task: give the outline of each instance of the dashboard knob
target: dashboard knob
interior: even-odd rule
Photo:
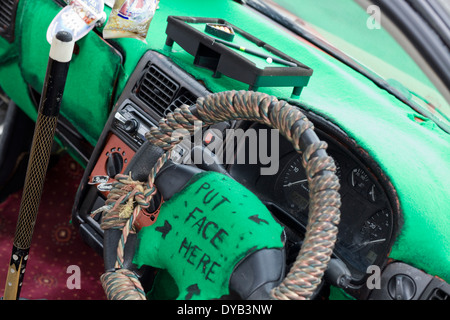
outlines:
[[[113,178],[122,171],[123,167],[123,162],[124,164],[123,158],[121,154],[116,152],[112,152],[114,153],[109,154],[108,159],[106,163],[106,170],[109,177]]]
[[[126,120],[123,126],[123,128],[126,132],[130,133],[134,133],[137,129],[139,125],[138,121],[134,119],[128,119],[130,120]]]
[[[390,279],[388,285],[388,291],[390,296],[395,300],[410,300],[414,297],[416,290],[416,286],[414,280],[410,277],[406,275],[401,274],[397,274]]]

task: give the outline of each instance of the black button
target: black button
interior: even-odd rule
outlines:
[[[388,291],[393,300],[410,300],[414,297],[416,290],[416,286],[414,280],[410,277],[406,275],[401,274],[397,274],[390,279],[388,285]]]
[[[122,157],[120,153],[115,152],[110,154],[106,163],[106,170],[109,177],[113,178],[122,171],[124,162]]]
[[[136,131],[139,125],[138,121],[134,119],[128,119],[130,120],[126,120],[123,126],[123,128],[126,132],[131,133],[137,132]]]

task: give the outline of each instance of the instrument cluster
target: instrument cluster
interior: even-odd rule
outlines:
[[[367,165],[356,155],[341,143],[323,132],[316,130],[320,138],[328,143],[327,153],[334,159],[337,169],[336,173],[340,181],[341,207],[341,218],[338,237],[333,255],[344,262],[351,273],[354,283],[361,283],[367,274],[368,267],[372,265],[381,265],[387,260],[387,256],[391,246],[397,223],[395,215],[386,192],[379,180]],[[297,235],[304,236],[308,219],[309,199],[309,188],[305,170],[302,165],[302,156],[296,152],[289,143],[280,136],[279,164],[278,172],[274,175],[256,175],[260,170],[256,166],[237,164],[232,165],[229,170],[233,177],[257,194],[270,208],[277,208],[271,212],[282,221],[290,221],[295,223],[286,223],[287,227]]]

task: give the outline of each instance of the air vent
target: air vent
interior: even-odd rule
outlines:
[[[170,105],[165,111],[164,114],[165,115],[169,112],[171,112],[178,108],[182,105],[185,104],[189,106],[193,105],[196,101],[197,97],[195,96],[190,92],[183,88],[182,88],[179,95],[178,96]]]
[[[14,39],[14,30],[15,20],[17,5],[19,0],[4,0],[0,6],[0,35],[11,43]]]
[[[137,96],[144,102],[160,115],[164,115],[165,111],[172,102],[179,88],[179,84],[173,80],[155,66],[151,65],[143,77],[137,91]]]

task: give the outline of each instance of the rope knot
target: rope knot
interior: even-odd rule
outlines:
[[[130,197],[126,203],[127,204],[122,205],[120,210],[119,213],[119,218],[124,219],[129,219],[132,214],[134,210],[134,199]]]

